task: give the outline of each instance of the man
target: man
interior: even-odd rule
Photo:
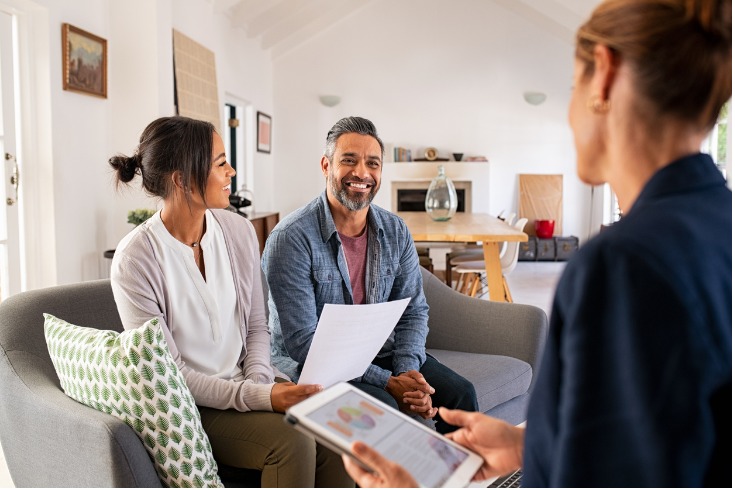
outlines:
[[[262,261],[270,292],[269,304],[273,363],[296,381],[304,364],[324,304],[363,304],[380,303],[410,297],[410,302],[394,330],[377,356],[361,377],[351,381],[354,385],[398,409],[427,420],[436,417],[439,406],[477,411],[476,393],[471,383],[425,353],[425,342],[428,331],[428,309],[423,292],[418,256],[409,231],[402,219],[370,203],[380,187],[384,146],[371,122],[361,117],[347,117],[337,122],[328,133],[321,168],[326,180],[326,191],[310,203],[282,220],[268,238]],[[454,429],[438,417],[436,427],[439,432],[446,433]]]

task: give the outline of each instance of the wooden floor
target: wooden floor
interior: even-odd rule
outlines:
[[[506,277],[514,302],[533,305],[541,308],[549,314],[556,285],[564,269],[566,262],[519,262],[514,270]],[[438,270],[434,273],[444,281],[444,270]]]

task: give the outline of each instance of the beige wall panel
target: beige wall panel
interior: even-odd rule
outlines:
[[[563,232],[563,226],[562,222],[563,212],[563,175],[559,174],[550,175],[536,174],[519,174],[519,218],[524,217],[529,219],[524,231],[530,235],[535,235],[534,223],[536,219],[555,219],[554,236],[561,236]]]
[[[220,124],[221,120],[218,95],[214,52],[208,49],[180,32],[173,30],[173,38],[176,92],[179,115],[210,122],[214,125],[217,131],[221,132]]]

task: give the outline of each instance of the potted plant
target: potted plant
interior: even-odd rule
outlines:
[[[144,222],[153,215],[156,211],[151,209],[139,208],[128,212],[127,222],[135,225],[136,226]]]

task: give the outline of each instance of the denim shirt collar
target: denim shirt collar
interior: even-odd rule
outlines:
[[[380,259],[383,239],[385,233],[383,223],[378,213],[373,211],[373,205],[371,204],[368,213],[368,245],[366,263],[365,292],[367,304],[378,302],[379,292],[375,278],[378,276],[381,263]],[[326,244],[333,236],[336,242],[335,248],[337,252],[337,262],[339,270],[345,284],[350,284],[349,272],[341,241],[328,203],[327,190],[321,194],[318,205],[319,221],[322,240]],[[352,291],[350,286],[349,294],[352,301]]]
[[[326,189],[321,195],[318,208],[320,229],[322,239],[324,243],[328,242],[332,236],[337,235],[337,241],[341,244],[329,205]],[[377,214],[373,212],[373,204],[370,204],[368,214],[368,223],[369,233],[373,236],[382,239],[384,232],[384,227],[381,219]]]

